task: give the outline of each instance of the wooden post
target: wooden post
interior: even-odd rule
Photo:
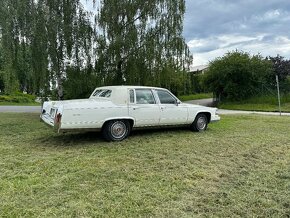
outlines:
[[[281,115],[281,105],[280,94],[279,83],[279,79],[277,74],[276,76],[277,89],[278,97],[278,101],[279,107],[280,117]]]

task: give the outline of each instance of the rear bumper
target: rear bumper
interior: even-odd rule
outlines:
[[[60,133],[60,125],[56,124],[55,123],[53,119],[52,120],[50,116],[46,114],[42,114],[40,117],[40,121],[43,122],[50,127],[52,127],[53,128],[55,132]]]
[[[40,115],[40,121],[41,121],[52,127],[54,127],[54,120],[52,119],[51,118],[48,114],[44,114]]]

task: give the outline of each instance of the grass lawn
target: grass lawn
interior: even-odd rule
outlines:
[[[0,114],[0,217],[49,217],[53,216],[86,217],[90,216],[119,217],[191,217],[195,216],[240,217],[290,217],[290,117],[250,116],[223,116],[221,122],[210,125],[208,131],[201,133],[193,133],[187,130],[137,131],[124,142],[110,143],[104,142],[99,134],[77,133],[61,135],[52,132],[50,128],[39,122],[39,117],[35,114]]]
[[[243,101],[237,102],[228,102],[220,104],[219,104],[218,108],[225,109],[238,110],[242,110],[269,111],[279,111],[277,96],[260,96],[258,97],[253,97],[249,99]],[[290,112],[290,94],[286,95],[282,95],[281,102],[281,110],[284,112]]]
[[[256,111],[277,112],[279,112],[279,108],[278,105],[266,104],[261,104],[243,103],[225,103],[219,105],[218,108],[222,109],[237,110]],[[281,105],[281,111],[284,112],[290,112],[290,103],[285,103]]]
[[[211,93],[199,93],[197,94],[185,95],[177,97],[182,101],[196,100],[200,99],[213,98],[213,94]]]
[[[32,103],[23,103],[9,102],[0,102],[0,106],[41,106],[41,103],[36,103],[38,102]]]

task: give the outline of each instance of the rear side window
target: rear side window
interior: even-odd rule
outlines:
[[[150,89],[137,89],[135,90],[136,94],[136,103],[139,104],[155,104],[155,100],[152,92]]]
[[[134,91],[135,90],[129,90],[130,99],[130,103],[134,103],[135,102]]]
[[[98,97],[104,97],[109,98],[111,95],[112,91],[110,90],[106,90],[104,91],[98,95],[100,96]]]
[[[93,96],[98,97],[102,97],[109,98],[111,96],[112,90],[103,89],[99,89],[95,91],[93,95]]]
[[[174,104],[176,103],[176,99],[168,92],[163,90],[157,90],[157,93],[161,104]]]
[[[99,89],[95,91],[93,95],[93,96],[97,96],[103,91],[105,90]]]

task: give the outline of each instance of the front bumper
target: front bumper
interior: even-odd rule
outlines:
[[[211,122],[217,122],[221,120],[219,119],[221,119],[219,115],[215,114],[215,115],[211,117]]]

